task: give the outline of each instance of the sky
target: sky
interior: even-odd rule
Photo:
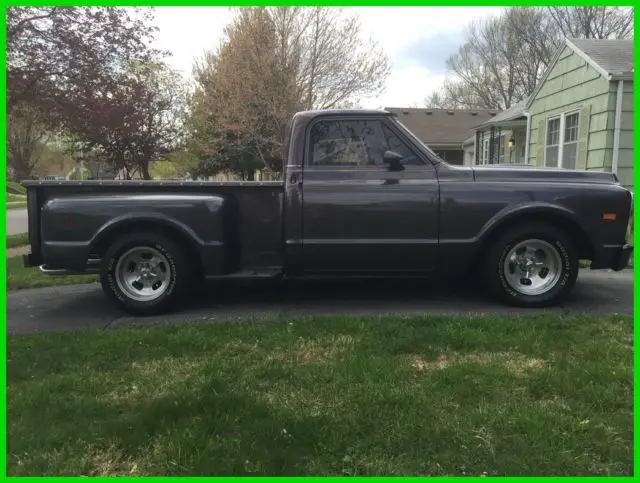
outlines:
[[[364,34],[374,39],[384,50],[390,59],[392,68],[383,93],[373,98],[362,100],[360,106],[367,108],[400,107],[421,107],[426,97],[441,85],[446,75],[446,60],[463,42],[466,28],[472,20],[500,14],[501,7],[350,7],[345,10],[358,12]],[[172,67],[187,77],[191,75],[193,62],[207,50],[215,49],[223,35],[224,27],[234,15],[227,7],[156,7],[155,12],[155,22],[159,30],[156,36],[156,46],[173,53],[168,60]]]

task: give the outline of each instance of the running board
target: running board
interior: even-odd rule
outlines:
[[[221,275],[210,275],[205,278],[208,280],[232,280],[255,279],[274,279],[281,278],[283,274],[282,268],[278,268],[256,269],[258,270],[250,269],[246,269],[229,274]]]
[[[98,274],[100,270],[101,259],[89,259],[87,262],[87,268],[83,271],[74,270],[68,269],[51,269],[44,265],[40,265],[39,269],[41,273],[46,275],[53,276],[82,275],[91,274]]]

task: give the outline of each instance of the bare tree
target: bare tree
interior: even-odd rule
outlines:
[[[608,7],[586,6],[584,7],[546,7],[547,12],[562,35],[566,37],[581,38],[609,39],[614,38],[618,39],[633,37],[634,16],[633,7]]]
[[[291,46],[291,51],[298,64],[297,84],[303,89],[305,107],[322,109],[331,108],[338,104],[365,94],[374,94],[381,91],[390,72],[390,66],[388,58],[373,39],[364,39],[358,15],[347,15],[343,9],[322,7],[299,8],[279,7],[270,10],[277,26],[286,25],[287,29],[278,31],[279,37]]]
[[[431,94],[424,102],[428,105],[450,108],[467,107],[497,109],[506,109],[531,95],[565,36],[583,38],[616,38],[627,37],[633,33],[633,12],[631,8],[604,7],[551,7],[547,8],[519,7],[506,9],[499,17],[474,22],[470,25],[463,46],[446,61],[451,74],[439,90]]]
[[[472,107],[481,107],[495,109],[505,109],[526,97],[533,89],[542,71],[546,66],[549,59],[537,52],[534,45],[522,41],[518,31],[530,31],[532,27],[541,23],[541,16],[531,8],[527,13],[508,11],[501,17],[473,22],[470,26],[465,42],[454,55],[448,59],[447,66],[455,74],[455,78],[444,85],[444,97],[456,99],[458,103]],[[528,65],[524,66],[525,60]]]
[[[484,108],[485,104],[472,90],[466,89],[464,84],[460,81],[452,78],[447,78],[439,90],[433,92],[425,99],[424,104],[426,108],[451,109],[461,109]]]

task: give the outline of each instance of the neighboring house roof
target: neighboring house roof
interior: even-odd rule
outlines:
[[[566,39],[566,43],[575,51],[596,68],[606,77],[621,77],[632,78],[634,70],[633,57],[633,40],[595,39]]]
[[[396,115],[398,120],[414,133],[424,143],[431,146],[446,145],[460,145],[473,135],[475,128],[497,114],[499,110],[473,109],[451,109],[409,108],[385,108],[385,110]]]
[[[497,124],[501,122],[511,121],[519,119],[524,118],[526,106],[529,99],[527,98],[513,105],[509,108],[505,110],[500,112],[495,116],[491,118],[480,126],[479,127]]]
[[[575,54],[580,56],[604,77],[608,80],[633,80],[634,69],[633,64],[633,40],[617,39],[566,39],[564,44],[559,47],[545,72],[527,102],[525,108],[529,108],[552,71],[565,48],[569,47]]]

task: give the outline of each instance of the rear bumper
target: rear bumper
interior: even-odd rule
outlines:
[[[615,271],[620,271],[627,267],[630,258],[634,248],[629,244],[625,244],[621,245],[608,245],[600,247],[591,263],[591,269],[611,269]]]

